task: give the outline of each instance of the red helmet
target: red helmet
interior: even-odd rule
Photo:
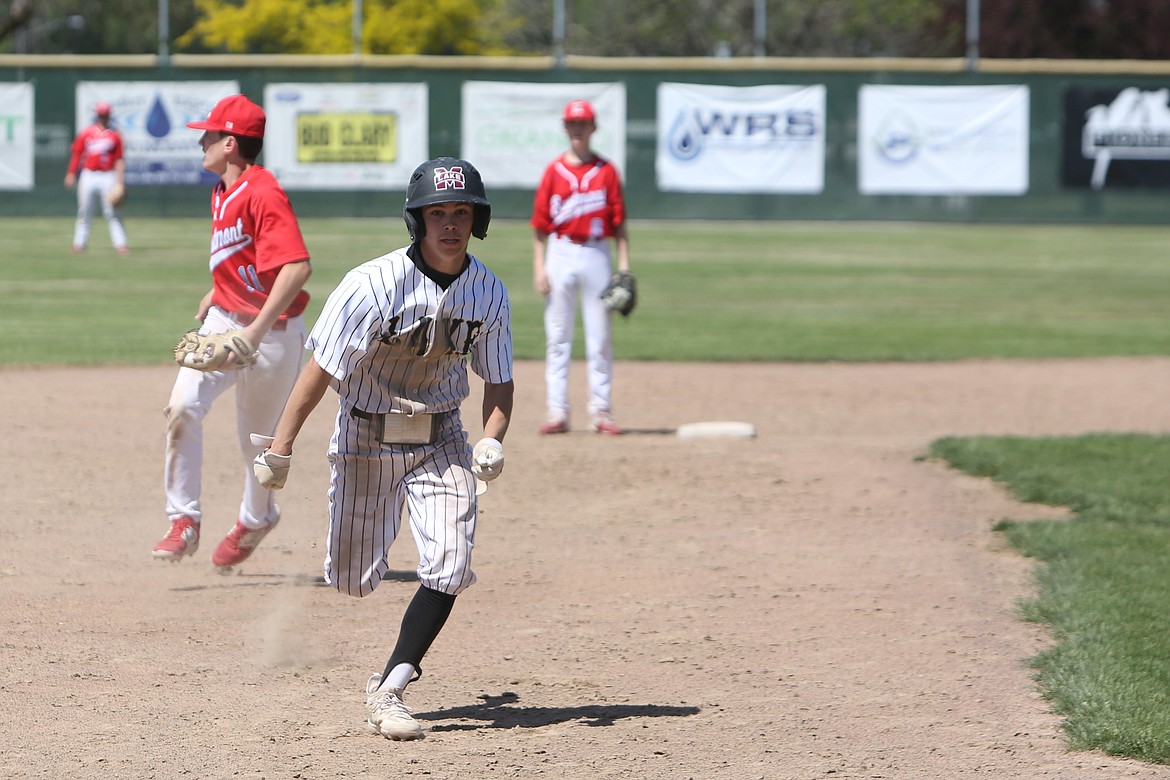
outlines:
[[[112,111],[109,103],[103,101],[95,104],[94,111],[98,117],[109,117]]]

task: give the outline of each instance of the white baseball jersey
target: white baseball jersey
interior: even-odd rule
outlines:
[[[428,587],[454,596],[476,580],[470,565],[477,510],[470,446],[458,412],[469,393],[468,366],[487,383],[512,381],[512,347],[509,298],[505,286],[483,263],[469,254],[467,267],[455,277],[439,274],[412,260],[413,248],[403,248],[352,269],[329,297],[307,341],[317,363],[331,376],[339,397],[339,411],[331,444],[330,533],[325,564],[325,580],[342,592],[363,597],[375,588],[387,570],[386,552],[398,534],[403,508],[407,511],[419,550],[419,580]],[[382,444],[378,426],[370,417],[406,407],[442,415],[438,435],[433,445]],[[348,550],[344,560],[334,553]]]

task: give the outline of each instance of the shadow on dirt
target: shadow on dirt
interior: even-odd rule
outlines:
[[[481,696],[483,703],[414,714],[417,719],[428,721],[471,720],[479,723],[454,723],[431,726],[432,731],[462,731],[486,728],[537,728],[578,720],[588,726],[609,726],[621,719],[632,718],[684,717],[699,714],[700,708],[692,706],[639,705],[590,705],[574,707],[516,707],[520,697],[511,691],[494,696]]]

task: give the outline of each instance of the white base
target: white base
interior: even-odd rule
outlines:
[[[748,422],[726,421],[706,421],[686,424],[679,427],[676,432],[677,437],[685,439],[702,438],[742,438],[747,439],[756,437],[756,427]]]

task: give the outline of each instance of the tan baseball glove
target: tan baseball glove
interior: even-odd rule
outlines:
[[[109,204],[116,208],[120,207],[125,203],[127,196],[127,191],[124,185],[120,183],[114,183],[106,194],[106,199]]]
[[[239,330],[216,334],[200,334],[196,328],[184,334],[174,348],[174,359],[179,365],[202,371],[232,370],[255,365],[257,358],[256,349],[243,335]],[[225,366],[229,354],[233,354],[235,358],[231,365]]]

